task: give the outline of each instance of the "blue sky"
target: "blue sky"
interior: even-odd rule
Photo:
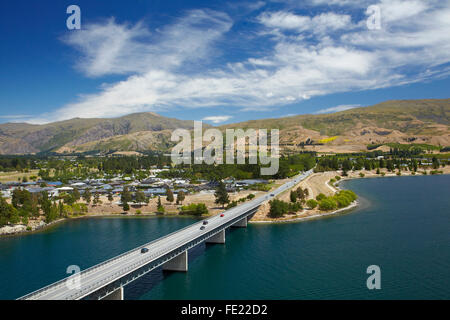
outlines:
[[[152,111],[165,116],[206,121],[219,124],[254,119],[309,113],[333,112],[359,106],[365,106],[392,99],[449,98],[450,78],[450,1],[420,0],[377,0],[233,1],[114,1],[86,0],[74,1],[48,0],[32,1],[17,0],[0,2],[0,122],[20,122],[42,123],[78,117],[115,117],[135,112]],[[66,8],[73,3],[81,8],[81,30],[68,30],[66,26]],[[372,5],[380,10],[381,29],[368,29],[367,21],[371,13],[366,10]]]

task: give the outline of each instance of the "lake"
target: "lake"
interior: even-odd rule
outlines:
[[[125,287],[125,299],[450,299],[450,199],[449,195],[450,175],[361,179],[342,182],[342,187],[355,191],[360,197],[361,206],[346,214],[299,223],[269,224],[251,224],[245,229],[232,229],[227,231],[225,245],[200,245],[190,251],[188,273],[163,273],[159,268]],[[93,218],[70,220],[42,232],[26,235],[0,238],[0,299],[13,299],[65,277],[67,265],[78,265],[83,269],[190,224],[196,220],[189,218],[172,218],[119,217],[115,218]],[[367,269],[371,265],[378,265],[381,271],[381,290],[369,290],[366,285]]]

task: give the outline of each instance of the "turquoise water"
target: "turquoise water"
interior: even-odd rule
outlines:
[[[124,296],[128,299],[450,299],[450,199],[449,194],[450,176],[419,176],[354,180],[343,183],[344,187],[354,190],[361,198],[362,206],[348,214],[301,223],[261,225],[251,225],[246,229],[234,229],[226,233],[226,245],[200,245],[190,252],[188,273],[166,273],[156,270],[126,287]],[[108,218],[69,221],[46,232],[25,236],[0,239],[0,299],[11,299],[62,278],[68,265],[77,264],[85,268],[193,222],[191,219],[173,218]],[[368,265],[378,265],[381,270],[381,290],[368,290],[366,286]]]

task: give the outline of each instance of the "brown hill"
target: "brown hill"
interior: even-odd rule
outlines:
[[[367,145],[375,145],[389,143],[416,143],[440,146],[450,146],[450,98],[440,100],[411,100],[389,101],[369,107],[363,107],[330,114],[312,115],[301,115],[283,118],[254,120],[217,127],[222,130],[229,128],[251,128],[280,129],[280,145],[285,151],[303,149],[324,152],[355,152],[367,150]],[[55,152],[122,151],[168,150],[174,145],[170,141],[170,133],[177,128],[193,129],[193,122],[164,117],[153,113],[137,113],[114,119],[74,119],[41,125],[34,125],[23,123],[12,123],[0,124],[0,154],[21,154],[51,151]]]

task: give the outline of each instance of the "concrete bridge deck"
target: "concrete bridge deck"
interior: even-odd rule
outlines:
[[[204,230],[200,229],[204,220],[198,222],[151,242],[136,248],[83,271],[19,298],[33,300],[77,300],[85,298],[94,299],[123,299],[123,287],[133,281],[154,269],[161,266],[166,270],[181,271],[188,271],[187,251],[202,242],[225,243],[225,229],[229,227],[245,227],[249,218],[256,212],[262,203],[291,188],[311,174],[312,170],[296,177],[273,192],[223,212],[224,218],[219,214],[207,219],[208,223]],[[149,252],[141,253],[141,248],[147,248]]]

